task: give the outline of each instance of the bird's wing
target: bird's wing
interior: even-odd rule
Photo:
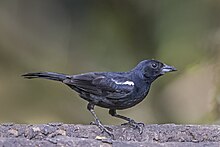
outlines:
[[[75,75],[68,79],[63,81],[63,82],[71,87],[80,93],[80,92],[84,92],[92,94],[99,96],[103,96],[103,97],[115,99],[124,97],[132,92],[132,91],[134,87],[134,82],[133,82],[127,78],[119,76],[115,76],[113,79],[113,76],[106,76],[106,74],[100,73],[89,73],[85,74]]]

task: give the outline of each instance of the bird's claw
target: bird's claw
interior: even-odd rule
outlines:
[[[104,127],[101,123],[96,121],[92,121],[90,124],[90,125],[94,125],[98,126],[101,131],[101,133],[102,133],[106,132],[113,140],[114,138],[114,136],[112,132],[112,129],[108,127]],[[110,132],[110,130],[111,130],[111,131]]]
[[[89,125],[99,125],[94,121],[93,121],[89,123],[91,124]]]
[[[144,123],[135,122],[132,118],[129,122],[122,124],[123,125],[128,125],[134,128],[134,129],[138,129],[140,134],[144,133],[143,132],[143,127],[145,126]]]

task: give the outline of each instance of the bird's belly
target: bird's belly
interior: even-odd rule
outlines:
[[[141,102],[146,96],[148,92],[147,90],[146,92],[141,95],[140,94],[137,98],[137,96],[130,95],[126,97],[115,99],[108,99],[110,98],[101,97],[95,104],[95,105],[106,108],[113,109],[118,109],[120,110],[129,108],[134,106]]]
[[[146,93],[141,94],[143,95],[140,95],[137,97],[134,96],[130,98],[124,100],[122,104],[122,107],[118,108],[119,109],[126,109],[134,106],[141,102],[143,99],[144,101],[144,99],[146,96],[148,92],[147,90]]]
[[[95,105],[106,108],[113,109],[126,109],[132,107],[141,102],[144,98],[139,98],[141,99],[132,99],[116,100],[108,100],[100,101],[97,103]]]
[[[93,94],[85,93],[80,92],[80,97],[81,97],[87,101],[94,104],[95,105],[105,108],[112,109],[126,109],[134,106],[141,102],[146,96],[148,93],[149,89],[147,90],[141,91],[137,90],[133,93],[130,94],[125,97],[117,98],[110,98],[99,96]]]

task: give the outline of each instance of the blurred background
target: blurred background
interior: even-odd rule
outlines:
[[[178,72],[168,74],[155,81],[147,98],[141,103],[130,109],[117,112],[130,117],[137,121],[149,124],[154,123],[209,124],[220,124],[220,118],[220,48],[220,0],[209,1],[205,0],[187,0],[183,1],[169,0],[164,1],[142,0],[77,0],[39,0],[35,1],[25,0],[0,0],[0,122],[31,123],[42,123],[55,122],[89,124],[93,117],[86,108],[87,102],[81,99],[74,91],[60,83],[46,80],[26,80],[19,76],[25,72],[48,71],[71,74],[76,74],[94,71],[126,71],[131,69],[140,61],[146,59],[157,59],[177,68]],[[119,124],[124,122],[108,115],[108,110],[96,107],[97,114],[104,124]]]

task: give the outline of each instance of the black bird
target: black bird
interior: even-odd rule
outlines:
[[[142,127],[140,127],[140,123],[135,122],[133,119],[117,114],[115,110],[120,110],[129,108],[134,106],[142,101],[147,95],[149,91],[151,85],[154,80],[168,72],[177,71],[173,66],[169,66],[156,60],[143,60],[135,67],[131,71],[125,72],[92,72],[76,75],[71,75],[61,74],[50,72],[46,72],[28,73],[21,76],[29,79],[36,78],[42,78],[52,80],[59,81],[67,85],[74,90],[79,93],[79,96],[89,102],[87,108],[92,114],[95,120],[94,124],[98,126],[102,131],[106,132],[110,135],[112,135],[111,131],[104,127],[98,118],[94,110],[95,105],[105,108],[109,109],[109,114],[115,117],[128,121],[127,125],[128,124],[134,127],[139,129],[140,133],[142,133]]]

